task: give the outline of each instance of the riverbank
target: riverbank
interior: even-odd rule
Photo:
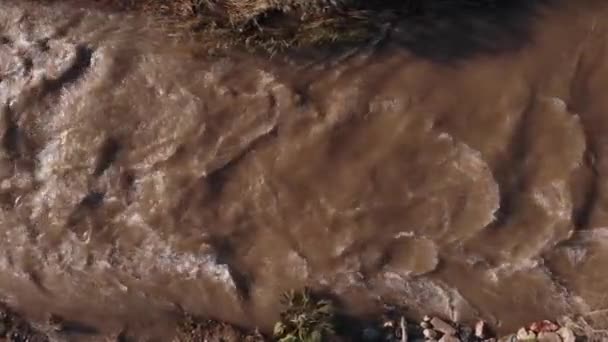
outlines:
[[[102,0],[76,3],[80,6],[88,5],[113,11],[142,13],[153,19],[156,25],[172,32],[177,36],[187,36],[200,43],[202,49],[222,50],[234,48],[273,55],[311,48],[330,48],[334,50],[347,49],[369,43],[378,45],[390,36],[405,36],[403,43],[413,50],[426,49],[426,44],[432,44],[438,27],[445,27],[438,32],[442,35],[448,33],[457,34],[462,25],[471,26],[467,35],[477,35],[475,26],[488,26],[488,23],[515,20],[519,21],[517,31],[524,31],[528,20],[533,19],[538,8],[556,0],[515,0],[511,1],[481,0],[434,1],[414,0],[405,1],[383,0],[370,1],[350,0],[329,1],[323,0],[281,0],[277,1],[263,0]],[[463,35],[449,38],[461,41],[463,48],[474,42]],[[55,3],[63,0],[32,0],[43,3]],[[488,50],[498,47],[493,45]],[[522,32],[514,32],[519,36]]]
[[[315,299],[305,292],[293,293],[284,296],[284,310],[272,333],[263,333],[257,330],[251,331],[220,321],[196,317],[186,314],[178,322],[172,342],[320,342],[324,341],[403,342],[580,342],[598,342],[605,341],[608,335],[605,331],[595,331],[581,318],[576,319],[563,318],[556,322],[546,320],[532,323],[507,336],[497,336],[486,322],[479,320],[473,325],[462,324],[437,317],[426,316],[419,322],[407,319],[396,310],[387,310],[384,316],[365,322],[357,321],[341,316],[335,311],[332,301]],[[17,313],[5,306],[0,306],[0,341],[14,342],[81,341],[79,340],[114,342],[143,341],[136,332],[127,328],[108,335],[83,330],[79,322],[66,320],[56,315],[49,315],[48,321],[31,324]]]

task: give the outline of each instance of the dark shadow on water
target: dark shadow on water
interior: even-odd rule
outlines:
[[[516,51],[533,42],[535,26],[541,17],[542,9],[558,4],[559,0],[417,0],[404,5],[400,1],[373,0],[360,9],[369,14],[370,22],[371,38],[365,46],[333,44],[320,49],[310,49],[306,51],[297,51],[292,56],[320,60],[337,57],[342,58],[346,51],[352,54],[353,49],[377,51],[387,47],[404,49],[419,57],[439,63],[453,63],[481,55],[492,55]]]
[[[482,54],[493,54],[520,49],[532,41],[534,24],[538,20],[541,7],[549,4],[550,0],[518,0],[500,1],[496,0],[480,5],[473,1],[427,1],[417,10],[418,14],[395,21],[390,36],[390,41],[399,46],[406,48],[418,56],[438,62],[449,62]]]

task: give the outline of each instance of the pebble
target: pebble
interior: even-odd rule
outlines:
[[[424,329],[423,331],[423,335],[428,339],[433,339],[437,337],[437,332],[431,329]]]
[[[430,322],[435,330],[447,335],[455,335],[456,333],[456,329],[449,324],[442,320],[436,317],[433,317]]]
[[[537,342],[561,342],[562,340],[558,334],[554,332],[541,332],[538,336]]]
[[[475,336],[479,338],[480,339],[484,339],[486,334],[486,323],[483,321],[481,320],[477,322],[475,326]]]
[[[454,336],[450,335],[445,335],[438,341],[441,342],[460,342],[462,341],[458,338]]]
[[[387,328],[391,328],[394,327],[394,322],[389,320],[383,323],[383,327]]]
[[[528,331],[524,328],[521,328],[517,333],[517,339],[523,341],[531,341],[536,340],[536,335],[534,332]]]
[[[536,333],[545,332],[554,332],[558,330],[559,326],[556,324],[552,322],[547,320],[543,320],[543,321],[532,323],[530,326],[530,330]]]
[[[557,333],[561,338],[563,342],[575,342],[576,338],[575,334],[573,332],[570,328],[565,327],[561,327],[557,332]]]

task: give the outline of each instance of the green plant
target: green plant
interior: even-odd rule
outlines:
[[[325,340],[334,334],[334,330],[335,308],[331,301],[318,299],[313,295],[309,289],[305,289],[301,291],[291,291],[283,295],[281,302],[285,306],[285,310],[281,314],[281,320],[275,324],[274,331],[274,336],[280,342],[320,342]]]

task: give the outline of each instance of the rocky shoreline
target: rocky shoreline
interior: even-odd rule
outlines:
[[[228,323],[215,320],[198,318],[185,314],[177,326],[172,342],[260,342],[264,341],[295,342],[335,341],[340,342],[353,341],[376,342],[549,342],[606,341],[606,336],[585,327],[583,321],[575,321],[569,318],[562,318],[557,322],[546,320],[535,322],[521,328],[516,332],[503,336],[496,336],[489,325],[481,319],[473,325],[462,324],[433,316],[426,316],[419,322],[407,319],[393,312],[376,321],[360,323],[354,326],[345,325],[335,330],[331,327],[325,332],[315,336],[313,329],[308,332],[297,331],[292,334],[282,334],[276,328],[284,323],[278,322],[273,334],[264,334],[257,330],[249,331]],[[16,312],[3,305],[0,309],[0,341],[17,342],[73,341],[79,334],[78,322],[67,321],[57,315],[50,315],[46,322],[31,323]],[[87,340],[113,342],[138,341],[149,341],[149,339],[140,339],[137,334],[126,329],[109,335],[89,336]],[[299,312],[300,319],[313,313]]]

